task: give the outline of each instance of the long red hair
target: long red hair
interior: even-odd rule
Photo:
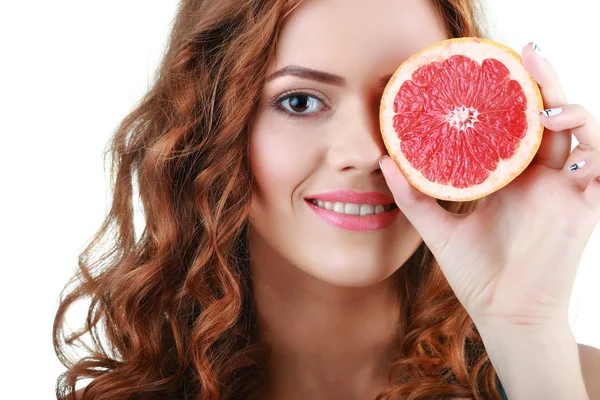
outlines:
[[[84,399],[104,400],[133,399],[258,399],[270,350],[257,340],[257,323],[249,281],[246,236],[253,178],[248,164],[248,127],[256,111],[256,99],[263,87],[266,70],[274,56],[283,21],[302,0],[183,0],[180,4],[167,49],[153,85],[134,110],[124,118],[109,143],[111,174],[112,204],[105,221],[78,259],[78,270],[63,290],[53,329],[54,349],[67,370],[57,378],[56,397],[74,400],[77,380],[91,379],[82,395]],[[399,347],[401,356],[390,372],[390,386],[378,399],[419,399],[461,397],[500,399],[495,373],[474,324],[453,293],[429,249],[423,244],[397,273],[403,307]],[[448,37],[484,36],[476,17],[475,0],[433,0],[446,24]],[[86,319],[77,330],[67,329],[66,314],[78,300],[90,301]],[[136,232],[134,224],[134,193],[140,198],[146,222],[142,232]],[[473,211],[477,203],[439,203],[448,209],[459,213]],[[84,349],[84,356],[69,351]]]

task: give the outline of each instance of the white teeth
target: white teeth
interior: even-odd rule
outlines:
[[[360,215],[370,215],[375,213],[375,207],[371,205],[364,205],[364,204],[360,206]]]
[[[344,213],[345,208],[344,203],[339,202],[335,202],[337,203],[334,203],[333,210],[334,212],[343,213]]]
[[[311,200],[312,203],[320,208],[332,211],[343,214],[364,216],[365,215],[379,214],[391,210],[393,207],[393,205],[383,206],[385,205],[376,205],[360,204],[337,202],[327,202],[319,200]]]
[[[360,215],[360,206],[356,204],[348,203],[346,203],[345,206],[344,212],[345,214],[356,215]]]

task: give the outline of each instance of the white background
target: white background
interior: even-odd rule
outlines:
[[[175,0],[36,1],[0,2],[0,168],[2,180],[0,235],[2,246],[0,265],[1,344],[3,351],[2,398],[52,399],[55,379],[63,369],[53,353],[51,330],[59,293],[76,267],[77,256],[100,225],[107,210],[107,174],[103,171],[102,154],[106,143],[118,124],[152,83],[154,71],[165,44],[176,5]],[[504,42],[518,51],[529,41],[536,41],[557,70],[571,102],[583,104],[600,118],[598,67],[600,34],[597,2],[588,0],[501,0],[494,0],[488,7],[494,39]],[[600,230],[598,226],[586,248],[575,285],[571,313],[572,328],[578,342],[600,347],[600,316],[596,309],[600,303]]]

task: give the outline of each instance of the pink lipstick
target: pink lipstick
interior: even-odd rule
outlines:
[[[313,211],[327,223],[341,229],[353,231],[373,231],[383,229],[392,224],[399,213],[399,209],[395,205],[393,197],[377,192],[358,192],[350,190],[339,190],[309,196],[305,198],[306,202]]]

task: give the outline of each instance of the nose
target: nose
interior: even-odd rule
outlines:
[[[367,175],[380,172],[379,161],[381,156],[387,154],[381,135],[379,125],[379,102],[361,100],[357,99],[347,104],[337,115],[338,123],[328,150],[328,161],[335,169],[341,172]]]

